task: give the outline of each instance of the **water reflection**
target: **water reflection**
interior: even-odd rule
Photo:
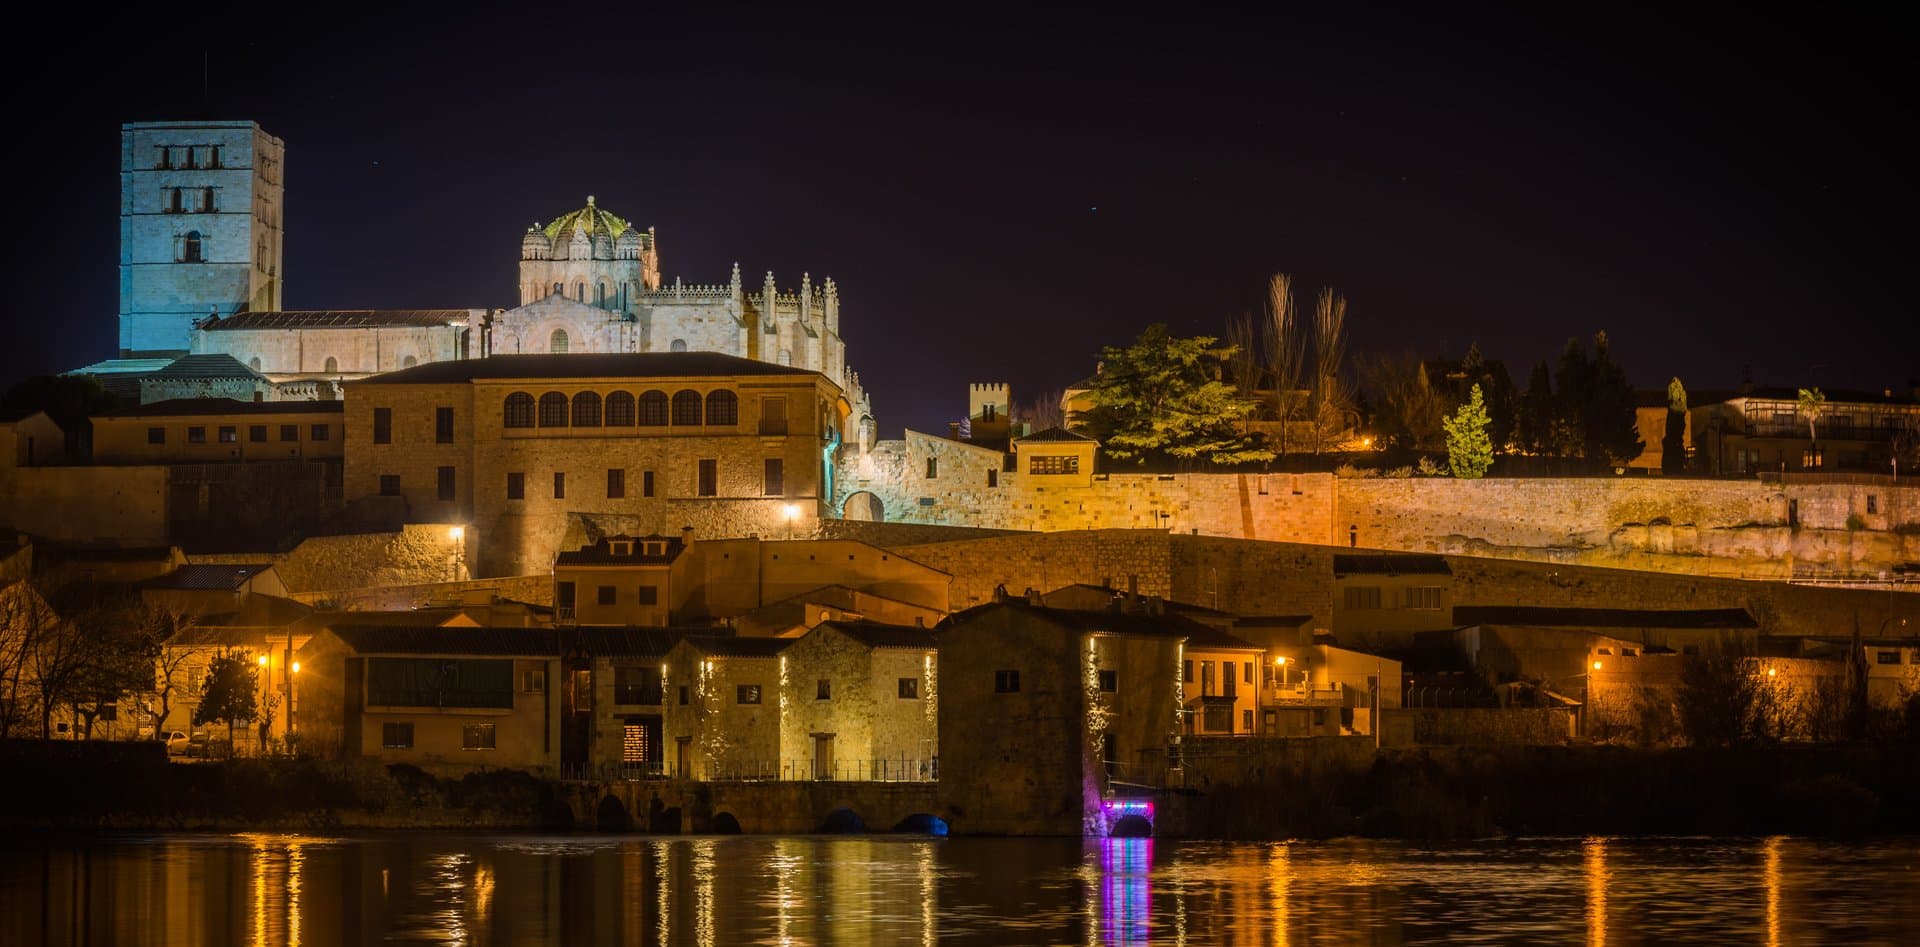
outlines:
[[[688,838],[401,835],[343,838],[252,834],[18,842],[0,850],[0,944],[319,945],[401,942],[465,945],[592,944],[1186,944],[1394,943],[1443,939],[1469,943],[1797,943],[1811,930],[1836,943],[1920,943],[1920,847],[1908,840],[1846,845],[1790,838],[1755,840],[1531,840],[1436,848],[1351,841],[1244,844],[1135,839]]]

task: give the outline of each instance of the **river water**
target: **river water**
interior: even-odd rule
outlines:
[[[470,944],[474,945],[835,944],[1387,944],[1421,942],[1564,944],[1920,944],[1920,839],[1848,843],[1803,839],[1545,839],[1434,846],[1354,840],[1275,843],[1045,839],[922,839],[903,837],[671,837],[412,833],[344,836],[267,834],[130,836],[7,843],[0,847],[0,944],[217,945]]]

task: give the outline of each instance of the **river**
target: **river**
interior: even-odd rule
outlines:
[[[680,837],[412,833],[379,835],[205,834],[14,840],[0,847],[0,945],[329,945],[395,943],[484,945],[825,944],[1390,944],[1419,942],[1565,944],[1920,944],[1920,839],[1850,843],[1805,839],[1530,839],[1436,846],[1356,840],[1237,843],[1163,840],[929,839],[902,837]]]

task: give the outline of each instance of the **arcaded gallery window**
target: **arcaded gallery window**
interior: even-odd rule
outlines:
[[[598,393],[587,391],[578,393],[574,396],[572,404],[572,425],[578,427],[601,427],[601,401]]]
[[[697,392],[690,390],[682,390],[674,394],[672,401],[672,423],[676,426],[697,426],[702,424],[703,405],[701,396]]]
[[[530,428],[535,426],[535,401],[530,394],[523,392],[514,392],[506,398],[504,406],[504,426],[508,428]]]
[[[709,394],[706,401],[706,423],[710,425],[729,426],[737,424],[737,397],[731,390],[717,390]]]
[[[641,395],[638,402],[638,423],[642,426],[664,426],[668,424],[669,414],[669,398],[662,390],[648,390]]]
[[[617,391],[608,395],[605,400],[605,425],[610,426],[633,426],[635,422],[635,401],[631,392]]]
[[[557,392],[549,392],[542,395],[539,402],[539,427],[564,427],[568,425],[569,415],[569,401],[565,395]]]

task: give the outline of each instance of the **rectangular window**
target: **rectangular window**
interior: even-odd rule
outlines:
[[[1414,587],[1405,589],[1405,607],[1409,609],[1428,610],[1439,610],[1441,606],[1441,597],[1442,589],[1438,587]]]
[[[1253,671],[1254,663],[1250,662],[1243,662],[1243,682],[1249,684],[1253,683],[1254,679]]]
[[[654,481],[654,472],[650,470],[643,472],[642,479],[642,496],[649,498],[655,496]]]
[[[220,443],[238,443],[238,432],[236,426],[227,426],[223,425],[218,427],[217,436]]]
[[[1882,665],[1897,665],[1901,663],[1901,655],[1899,651],[1895,650],[1882,650],[1877,653],[1876,662]]]
[[[593,672],[589,669],[576,669],[569,673],[570,686],[574,707],[578,711],[589,710],[593,704]]]
[[[938,474],[938,457],[928,457],[926,465],[926,478],[930,479],[937,478]]]
[[[324,442],[330,439],[329,429],[327,425],[323,424],[313,424],[310,430],[310,440],[317,442]]]
[[[283,442],[296,442],[299,438],[298,424],[284,424],[280,425],[279,436],[279,440]]]
[[[1203,711],[1203,732],[1220,733],[1230,732],[1232,726],[1231,707],[1226,705],[1207,705]]]
[[[688,685],[679,685],[677,693],[677,698],[678,704],[684,706],[689,703]]]
[[[496,725],[490,724],[471,724],[463,726],[463,738],[462,749],[467,750],[491,750],[496,748]]]
[[[437,468],[437,477],[438,499],[442,501],[452,501],[456,499],[456,481],[455,468],[451,466],[442,466]]]
[[[761,400],[761,418],[758,426],[760,434],[769,436],[784,435],[788,432],[787,413],[787,399],[782,396],[768,396]]]
[[[607,470],[606,493],[608,499],[621,499],[625,497],[625,486],[624,469],[612,468]]]
[[[1878,514],[1877,495],[1868,495],[1866,498],[1866,513],[1870,515]]]
[[[757,705],[762,703],[761,686],[757,684],[742,684],[736,686],[736,703]]]
[[[617,595],[615,586],[597,586],[597,604],[604,606],[610,606],[616,604],[616,597]]]
[[[553,476],[553,499],[565,499],[565,473],[556,471]]]
[[[614,703],[621,705],[650,705],[657,706],[662,703],[661,682],[658,670],[644,667],[614,667],[615,681]]]
[[[642,585],[637,587],[637,603],[643,605],[656,605],[658,601],[658,587],[651,585]]]
[[[190,426],[187,430],[187,437],[188,443],[197,444],[202,444],[206,443],[206,429],[202,426]]]
[[[1221,661],[1222,697],[1236,697],[1236,685],[1235,662],[1229,661]]]
[[[1201,696],[1214,696],[1216,692],[1214,676],[1215,674],[1213,662],[1209,660],[1203,660],[1199,662],[1201,675]]]
[[[523,472],[511,472],[507,474],[506,490],[507,498],[514,500],[524,499],[525,493],[525,477]]]
[[[1030,472],[1036,475],[1077,474],[1079,470],[1079,455],[1040,455],[1030,458]]]
[[[391,408],[377,407],[373,411],[372,444],[391,444]]]
[[[1017,693],[1020,689],[1020,675],[1018,670],[995,670],[995,693]]]
[[[1242,719],[1243,731],[1251,733],[1253,730],[1253,711],[1249,709],[1242,710]]]
[[[1099,691],[1107,693],[1117,692],[1117,670],[1103,669],[1097,672]]]
[[[1381,605],[1381,589],[1376,586],[1361,586],[1344,589],[1344,608],[1355,610],[1370,609],[1379,609]]]
[[[998,475],[999,471],[996,469],[987,469],[987,486],[990,488],[996,488],[998,484]]]
[[[384,496],[401,496],[401,483],[399,475],[391,474],[384,474],[379,476],[379,495]]]
[[[764,464],[763,496],[784,496],[784,486],[783,460],[779,458],[766,458]]]
[[[413,723],[404,723],[388,722],[382,724],[382,748],[397,749],[411,749],[414,744]]]
[[[1183,683],[1192,683],[1194,679],[1193,670],[1193,661],[1189,659],[1183,662],[1182,679]]]
[[[919,699],[919,679],[912,677],[898,678],[898,695],[899,699],[915,700]]]
[[[521,691],[529,693],[543,693],[545,684],[545,669],[528,669],[521,672]]]
[[[249,428],[249,441],[255,443],[265,443],[268,439],[268,429],[266,425],[251,425]]]
[[[697,495],[703,497],[712,497],[717,496],[717,459],[700,459],[698,463],[698,472]]]
[[[148,430],[148,443],[154,445],[164,445],[166,442],[166,429],[163,427],[150,427]]]
[[[453,443],[454,435],[454,409],[450,407],[436,407],[435,423],[436,443],[447,444]]]
[[[831,698],[831,684],[829,679],[818,679],[816,689],[816,700],[827,700]]]

